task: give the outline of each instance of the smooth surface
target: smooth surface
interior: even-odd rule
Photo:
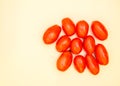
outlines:
[[[63,0],[0,0],[0,86],[75,86],[120,86],[120,67],[119,69],[120,61],[120,38],[119,40],[120,34],[120,1],[118,0]],[[97,40],[98,41],[96,42],[103,43],[107,49],[109,54],[109,58],[110,62],[107,66],[100,66],[100,72],[99,74],[95,76],[91,74],[90,73],[87,69],[83,72],[85,73],[79,74],[74,68],[72,63],[72,66],[65,72],[61,72],[57,70],[56,65],[56,61],[60,54],[56,51],[55,47],[55,43],[51,45],[45,45],[43,42],[42,37],[44,32],[48,27],[52,25],[57,24],[61,25],[61,20],[65,17],[70,17],[75,23],[79,21],[80,20],[86,20],[90,25],[93,20],[98,20],[102,22],[106,27],[108,31],[109,35],[107,40],[103,41],[102,42]]]

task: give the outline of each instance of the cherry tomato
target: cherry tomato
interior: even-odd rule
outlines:
[[[82,71],[83,73],[86,67],[86,65],[85,58],[81,55],[77,55],[79,56],[75,56],[74,61],[74,66],[78,72],[82,73]]]
[[[71,19],[69,18],[64,18],[62,21],[62,25],[63,31],[64,31],[66,35],[70,36],[74,34],[75,32],[75,25]]]
[[[96,60],[92,55],[86,55],[85,60],[86,58],[86,63],[87,67],[91,73],[95,75],[99,73],[99,65]]]
[[[85,38],[87,35],[89,27],[88,23],[86,21],[82,20],[83,21],[79,21],[76,25],[76,32],[78,36],[78,37],[83,38]]]
[[[57,41],[56,46],[57,51],[62,52],[67,50],[70,45],[71,41],[71,40],[68,36],[64,35],[65,36],[59,37],[61,38]]]
[[[82,42],[79,38],[75,38],[71,41],[70,48],[72,52],[72,53],[77,54],[79,54],[81,52],[82,48]]]
[[[54,26],[49,27],[45,32],[43,36],[43,39],[44,43],[49,44],[50,44],[56,41],[61,31],[61,27],[57,25],[52,25]]]
[[[97,60],[99,64],[103,65],[107,65],[109,61],[108,57],[108,53],[105,47],[103,46],[105,45],[99,44],[97,46],[96,44],[95,51],[95,55]]]
[[[107,39],[108,35],[108,33],[105,27],[101,22],[97,21],[93,21],[91,26],[93,34],[100,40],[104,40]]]
[[[57,61],[57,65],[56,63],[58,70],[63,71],[67,70],[70,66],[72,62],[72,57],[73,59],[72,53],[68,51],[64,51],[66,52],[63,52],[60,56]]]
[[[95,48],[95,40],[92,36],[88,35],[90,36],[86,36],[86,38],[84,40],[83,44],[84,48],[87,53],[88,54],[92,54],[94,52]]]

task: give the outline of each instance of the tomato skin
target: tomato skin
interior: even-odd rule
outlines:
[[[75,38],[71,41],[70,48],[73,54],[79,54],[81,52],[82,48],[82,42],[79,38]]]
[[[86,68],[86,64],[85,59],[82,55],[77,55],[76,57],[75,55],[74,61],[73,61],[75,69],[80,73],[84,72],[85,68]]]
[[[95,38],[98,38],[99,40],[103,40],[107,39],[108,35],[107,29],[105,27],[101,22],[97,21],[93,21],[91,26],[93,34],[97,37]]]
[[[68,51],[64,51],[66,52],[63,52],[57,60],[57,64],[55,65],[57,65],[57,69],[61,71],[63,71],[67,70],[70,66],[72,62],[72,57],[73,59],[72,53]]]
[[[66,35],[70,36],[74,34],[75,32],[75,25],[71,19],[69,18],[66,18],[62,19],[62,25],[63,31],[64,31]]]
[[[95,48],[95,40],[92,36],[88,35],[90,36],[86,36],[86,38],[84,40],[83,44],[84,48],[87,53],[88,54],[92,54],[94,52]]]
[[[76,25],[76,30],[77,36],[81,38],[85,38],[87,35],[89,27],[88,23],[84,20],[79,21]]]
[[[95,51],[95,55],[97,60],[99,64],[103,65],[107,65],[109,61],[109,58],[108,53],[104,45],[100,44],[98,44],[97,46],[96,44]]]
[[[49,27],[45,32],[43,36],[43,40],[45,44],[50,44],[56,41],[61,31],[61,27],[57,25],[52,25],[54,26]]]
[[[69,46],[70,48],[71,39],[66,35],[62,36],[58,39],[58,40],[56,44],[56,47],[57,51],[62,52],[66,51],[68,48]]]
[[[86,58],[86,63],[87,67],[92,74],[95,75],[99,73],[99,65],[96,60],[92,55],[86,55],[85,60]]]

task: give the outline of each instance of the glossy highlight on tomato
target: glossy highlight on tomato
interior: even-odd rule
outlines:
[[[64,52],[65,51],[70,47],[71,40],[67,35],[63,35],[65,36],[60,37],[57,42],[56,45],[56,50],[60,52]]]
[[[52,25],[54,26],[49,27],[45,32],[43,36],[43,40],[45,44],[50,44],[56,41],[61,31],[61,27],[57,25]]]
[[[107,29],[106,28],[101,22],[97,21],[93,21],[91,26],[93,34],[97,37],[95,38],[98,38],[99,40],[103,40],[107,39],[108,35]]]
[[[109,58],[108,53],[104,45],[100,44],[97,44],[95,48],[95,55],[97,60],[99,64],[103,65],[107,65],[109,61]]]
[[[80,73],[84,72],[85,68],[86,68],[86,64],[85,59],[82,55],[79,55],[75,56],[74,60],[73,64],[74,62],[74,66],[76,70]]]
[[[94,52],[95,48],[95,40],[92,36],[88,35],[90,36],[86,36],[86,38],[84,40],[83,44],[84,48],[88,55],[89,53],[90,55]]]
[[[91,55],[86,55],[85,60],[86,58],[86,63],[87,67],[89,70],[93,75],[97,75],[98,74],[100,69],[99,70],[99,65],[96,60],[95,57],[94,57]]]
[[[63,19],[62,20],[62,25],[63,31],[64,31],[66,35],[70,36],[74,34],[75,32],[75,25],[73,21],[69,18],[68,17]]]
[[[61,71],[66,71],[70,66],[72,62],[73,57],[71,52],[67,51],[63,52],[57,60],[56,66],[57,64],[57,69]]]
[[[81,52],[82,48],[82,43],[81,39],[77,38],[75,38],[71,41],[70,48],[72,53],[75,54],[79,54]]]
[[[76,32],[77,36],[81,38],[85,38],[87,36],[89,27],[88,23],[84,20],[79,21],[76,25]]]

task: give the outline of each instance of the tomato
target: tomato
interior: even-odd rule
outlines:
[[[86,64],[85,59],[82,55],[77,55],[79,56],[75,56],[74,61],[74,66],[77,71],[81,73],[84,72],[85,68],[86,68]]]
[[[75,32],[75,25],[71,19],[69,18],[64,18],[62,21],[62,25],[63,31],[64,31],[66,35],[70,36],[74,34]]]
[[[71,41],[70,48],[72,52],[72,53],[77,54],[79,54],[81,52],[82,48],[82,42],[79,38],[75,38]]]
[[[85,60],[86,58],[86,63],[87,67],[91,73],[95,75],[99,73],[99,65],[96,60],[92,55],[86,55]]]
[[[84,38],[83,46],[85,50],[87,53],[88,54],[92,54],[94,52],[95,48],[95,40],[92,36],[88,35],[90,36],[86,36],[85,40]]]
[[[105,47],[103,46],[105,45],[99,44],[97,46],[96,44],[95,51],[95,55],[97,60],[99,64],[103,65],[107,65],[109,61],[108,57],[108,53]]]
[[[97,21],[93,21],[91,26],[93,34],[100,40],[103,40],[107,39],[108,35],[107,29],[105,27],[101,22]]]
[[[56,44],[56,47],[57,51],[62,52],[67,50],[70,45],[71,41],[71,40],[68,36],[64,35],[65,36],[60,37],[60,40],[59,38]]]
[[[83,21],[79,21],[76,25],[76,32],[78,36],[78,37],[83,38],[85,38],[87,35],[89,27],[88,23],[86,21],[82,20]]]
[[[58,70],[63,71],[67,70],[70,66],[72,62],[72,57],[73,59],[72,53],[68,51],[64,51],[66,52],[63,52],[57,60],[57,65],[56,63]]]
[[[45,44],[50,44],[56,41],[61,31],[61,27],[57,25],[52,25],[54,26],[49,27],[45,32],[43,36],[43,40]]]

